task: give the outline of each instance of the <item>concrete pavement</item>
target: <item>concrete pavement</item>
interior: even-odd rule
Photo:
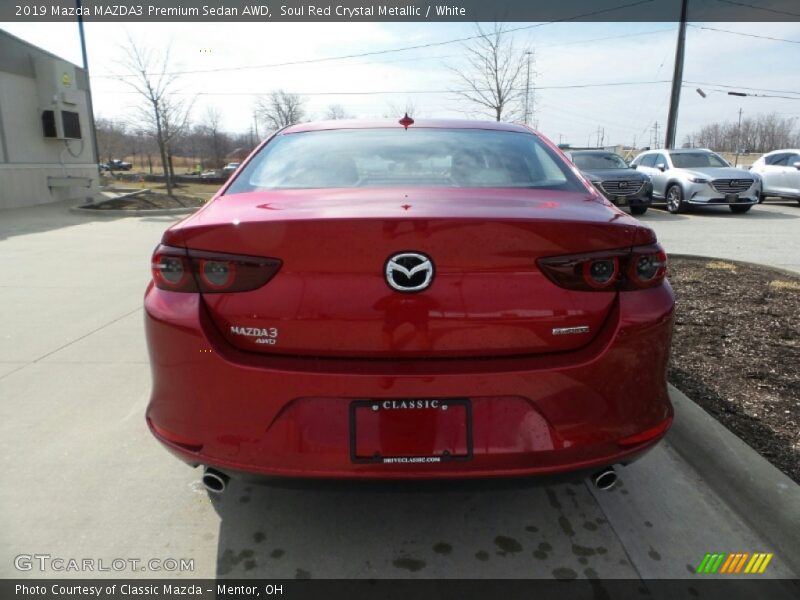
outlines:
[[[596,492],[584,482],[558,478],[528,481],[392,484],[234,483],[223,497],[212,503],[199,485],[199,475],[166,453],[148,434],[142,417],[151,387],[142,327],[141,297],[149,275],[149,256],[172,217],[89,220],[56,205],[0,212],[0,310],[4,316],[0,344],[0,455],[6,482],[0,489],[0,577],[42,576],[38,571],[19,573],[12,564],[16,555],[42,553],[64,558],[194,559],[194,571],[179,574],[197,577],[481,577],[690,578],[706,552],[775,552],[765,577],[798,577],[799,536],[780,524],[794,517],[791,506],[800,507],[800,489],[675,390],[676,424],[668,439],[641,461],[621,471],[621,486],[609,493]],[[672,253],[690,231],[692,214],[680,229],[666,220],[674,217],[655,211],[647,215]],[[733,467],[743,460],[760,493],[761,504],[727,486],[724,471]],[[747,215],[730,218],[701,215],[696,220],[707,234],[730,239],[716,228],[756,217],[762,206]],[[779,227],[796,228],[795,207],[766,207],[773,240]],[[735,463],[716,461],[715,447],[724,447]],[[111,575],[142,576],[174,575],[129,570]],[[772,598],[792,597],[777,581]],[[80,576],[86,574],[47,572],[46,576]],[[715,440],[711,449],[703,445],[704,438]]]
[[[668,254],[688,254],[737,260],[773,266],[800,273],[800,205],[796,202],[780,202],[769,200],[763,204],[755,206],[746,214],[733,214],[726,206],[693,208],[692,213],[673,215],[659,208],[650,208],[645,215],[637,218],[653,227]]]

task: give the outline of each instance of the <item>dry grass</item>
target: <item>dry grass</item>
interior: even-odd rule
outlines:
[[[705,266],[707,269],[722,270],[734,272],[736,271],[736,265],[734,264],[722,261],[711,261],[707,262]]]
[[[769,283],[770,287],[781,290],[791,290],[796,291],[800,290],[800,282],[796,281],[786,280],[774,280]]]

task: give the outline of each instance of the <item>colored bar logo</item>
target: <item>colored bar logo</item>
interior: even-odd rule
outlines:
[[[773,553],[706,553],[703,559],[697,568],[696,574],[762,574],[766,569],[773,556]]]

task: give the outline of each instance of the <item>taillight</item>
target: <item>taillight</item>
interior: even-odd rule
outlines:
[[[619,257],[613,256],[584,261],[582,269],[583,279],[586,284],[595,289],[604,290],[613,287],[617,282],[619,278]]]
[[[652,246],[634,248],[628,261],[627,280],[632,285],[632,289],[653,287],[661,284],[666,275],[667,263],[667,257],[663,249],[659,244]]]
[[[261,287],[271,279],[281,266],[281,261],[273,258],[254,257],[195,250],[189,250],[161,245],[157,248],[152,258],[152,269],[153,281],[158,288],[172,291],[212,293],[249,291]]]
[[[666,276],[667,257],[659,243],[622,250],[614,250],[538,259],[538,264],[542,271],[551,281],[564,288],[583,291],[612,291],[644,289],[660,285]]]

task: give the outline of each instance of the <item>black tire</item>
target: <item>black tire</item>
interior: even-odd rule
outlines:
[[[680,185],[676,184],[671,184],[666,191],[665,197],[667,209],[670,213],[675,214],[682,213],[687,210],[687,204],[683,198],[683,191]]]
[[[648,208],[647,206],[637,205],[633,205],[629,207],[632,215],[638,215],[636,216],[642,215],[646,213]]]
[[[740,214],[748,212],[752,207],[752,205],[729,205],[730,211],[736,214]]]

